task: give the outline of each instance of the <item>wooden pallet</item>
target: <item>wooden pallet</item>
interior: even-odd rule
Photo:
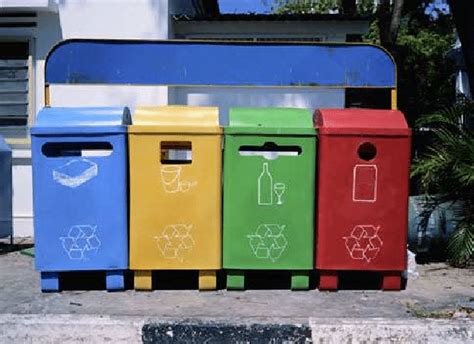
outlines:
[[[44,292],[56,292],[61,290],[60,279],[61,275],[66,274],[71,272],[63,271],[47,271],[49,272],[42,271],[40,276],[41,282],[41,290]],[[125,270],[104,270],[105,278],[106,291],[114,291],[123,290],[125,287]],[[73,272],[80,272],[87,273],[93,271],[70,271]]]
[[[246,281],[245,275],[251,271],[253,273],[258,273],[258,270],[233,270],[227,270],[226,274],[226,286],[228,290],[244,290],[246,285],[245,281]],[[310,287],[310,270],[292,270],[288,271],[280,271],[285,274],[285,279],[287,273],[291,273],[290,282],[291,290],[308,290]],[[274,273],[274,271],[261,270],[264,272],[270,272]]]
[[[381,281],[379,285],[373,287],[387,291],[398,291],[403,290],[406,284],[406,281],[403,276],[403,271],[384,271],[376,272],[374,273],[379,273],[381,276]],[[318,288],[321,290],[331,291],[335,291],[339,289],[339,274],[344,271],[330,270],[319,270],[319,284]]]
[[[153,279],[154,281],[153,272],[156,271],[164,271],[162,270],[134,270],[134,290],[151,291],[153,288]],[[217,286],[217,270],[198,270],[198,290],[216,290]],[[188,270],[182,270],[185,271],[190,271]],[[158,280],[154,282],[159,282]]]

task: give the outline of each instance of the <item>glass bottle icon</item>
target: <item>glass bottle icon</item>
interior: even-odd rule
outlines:
[[[258,205],[273,205],[273,179],[269,171],[269,167],[266,161],[263,165],[263,169],[258,179]]]

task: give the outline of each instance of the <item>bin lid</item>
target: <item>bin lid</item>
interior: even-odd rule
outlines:
[[[313,126],[312,121],[311,112],[305,109],[289,108],[231,108],[229,111],[229,125],[224,130],[226,134],[261,135],[269,134],[276,135],[307,135],[314,136],[316,132]]]
[[[129,133],[171,133],[178,134],[182,133],[195,134],[220,134],[221,130],[219,123],[219,112],[217,107],[186,106],[172,105],[167,106],[140,106],[136,107],[132,115],[132,124],[129,128]]]
[[[38,113],[35,124],[30,131],[32,135],[78,134],[101,133],[125,133],[127,129],[126,125],[130,124],[130,113],[128,108],[124,107],[45,107]]]
[[[11,148],[10,147],[6,142],[2,136],[0,136],[0,152],[11,152]]]
[[[321,135],[366,135],[389,136],[407,136],[411,135],[411,131],[408,127],[403,113],[397,110],[371,109],[352,109],[320,109],[315,111],[313,118],[314,124],[318,128]]]

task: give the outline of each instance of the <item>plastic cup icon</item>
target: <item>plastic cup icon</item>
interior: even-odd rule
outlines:
[[[190,189],[198,183],[194,182],[188,181],[187,181],[180,182],[179,187],[179,188],[181,192],[186,192],[190,190]]]
[[[161,169],[161,177],[164,188],[166,192],[171,193],[179,192],[180,190],[180,179],[181,167],[179,166],[162,166]]]

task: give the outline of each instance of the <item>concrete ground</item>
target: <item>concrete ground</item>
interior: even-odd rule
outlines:
[[[132,290],[111,293],[101,290],[68,290],[58,293],[40,293],[39,274],[34,270],[32,258],[17,251],[8,253],[0,251],[0,342],[62,342],[66,331],[71,341],[101,342],[109,339],[114,342],[124,341],[167,342],[202,342],[270,342],[307,342],[312,340],[317,342],[364,341],[427,341],[474,342],[474,269],[458,269],[449,267],[443,263],[417,265],[418,278],[409,280],[407,290],[400,292],[383,292],[375,290],[341,290],[337,292],[321,292],[317,290],[293,292],[286,289],[253,289],[245,291],[229,291],[223,290],[204,292],[191,289],[193,283],[181,285],[181,290],[156,290],[152,292],[136,292]],[[75,276],[76,280],[68,282],[73,285],[84,285],[83,276]]]

